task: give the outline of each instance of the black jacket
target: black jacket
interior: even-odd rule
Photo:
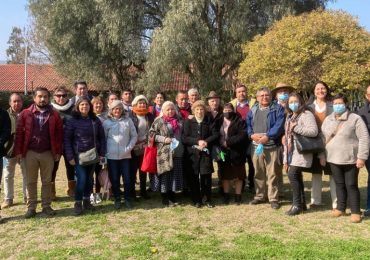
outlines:
[[[226,162],[236,166],[243,165],[245,164],[247,155],[247,149],[249,141],[245,122],[238,113],[234,113],[231,119],[231,122],[227,134],[227,139],[226,143],[227,147],[221,147],[226,153]],[[219,145],[222,146],[222,144]]]
[[[11,135],[11,123],[10,118],[8,112],[0,108],[0,157],[4,156],[6,152],[4,149],[4,146],[6,142],[10,139]]]
[[[210,174],[214,172],[213,166],[212,159],[211,155],[212,147],[217,141],[219,137],[219,130],[215,128],[211,122],[211,120],[207,115],[200,124],[193,118],[184,122],[184,128],[183,133],[182,140],[186,148],[193,166],[194,174]],[[205,140],[207,143],[208,154],[192,147],[194,145],[198,145],[198,140]]]
[[[370,135],[370,105],[369,101],[366,100],[365,104],[364,105],[361,109],[359,109],[357,113],[361,116],[365,123]]]

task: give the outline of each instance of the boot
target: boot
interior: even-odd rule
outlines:
[[[74,211],[75,215],[81,215],[83,211],[82,204],[82,202],[80,201],[76,201],[74,205]]]
[[[230,194],[228,193],[224,193],[223,196],[224,197],[223,201],[225,205],[228,205],[230,202]]]
[[[51,182],[51,193],[50,197],[51,195],[51,200],[54,201],[56,200],[56,189],[55,182]]]
[[[74,197],[75,191],[76,181],[72,180],[73,181],[68,181],[68,189],[66,191],[67,195],[72,198]]]
[[[236,205],[240,205],[242,200],[242,198],[241,194],[235,194],[235,201]]]
[[[166,193],[161,193],[162,199],[162,203],[164,207],[168,207],[169,205],[169,201],[168,194]]]
[[[95,211],[95,207],[91,204],[90,199],[90,198],[86,199],[83,199],[83,207],[86,211],[87,210]]]
[[[351,223],[360,223],[361,221],[361,215],[359,214],[351,214],[351,218],[349,219],[351,219]]]
[[[170,191],[169,193],[168,191],[168,195],[169,201],[171,206],[176,206],[180,203],[177,202],[176,195],[174,192]]]

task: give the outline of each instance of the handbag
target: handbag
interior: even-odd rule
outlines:
[[[297,134],[295,134],[296,146],[297,150],[300,154],[315,153],[319,153],[324,151],[325,149],[325,144],[323,138],[321,134],[319,134],[315,137],[309,137]]]
[[[94,164],[99,162],[99,156],[96,147],[95,133],[95,129],[93,121],[92,120],[93,129],[94,143],[94,147],[86,151],[78,153],[78,160],[80,165],[82,166],[86,166]],[[77,146],[77,150],[78,152],[78,148]]]
[[[142,172],[146,172],[154,174],[157,173],[157,148],[154,141],[155,136],[154,136],[149,139],[149,145],[145,147],[143,159],[143,161],[140,169],[141,169]]]
[[[103,189],[103,197],[106,192],[107,195],[107,199],[109,199],[109,190],[112,186],[110,181],[108,171],[106,167],[104,169],[103,167],[98,176],[98,180],[100,184]]]

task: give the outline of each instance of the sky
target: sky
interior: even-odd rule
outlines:
[[[0,61],[6,61],[7,57],[6,54],[6,50],[8,46],[7,42],[11,33],[12,27],[16,26],[22,28],[26,27],[29,23],[28,12],[26,7],[28,0],[0,0],[1,5],[0,12]],[[360,25],[364,27],[370,32],[370,0],[337,0],[328,4],[327,8],[336,10],[341,9],[353,15],[358,17]]]

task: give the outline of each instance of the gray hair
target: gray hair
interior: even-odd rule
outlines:
[[[257,90],[256,95],[256,96],[260,96],[258,95],[262,92],[267,92],[271,97],[271,91],[268,87],[264,86],[262,87],[261,87]]]
[[[199,93],[197,89],[196,88],[192,88],[188,90],[188,94],[189,96],[193,93],[197,93],[195,94],[199,95]]]

